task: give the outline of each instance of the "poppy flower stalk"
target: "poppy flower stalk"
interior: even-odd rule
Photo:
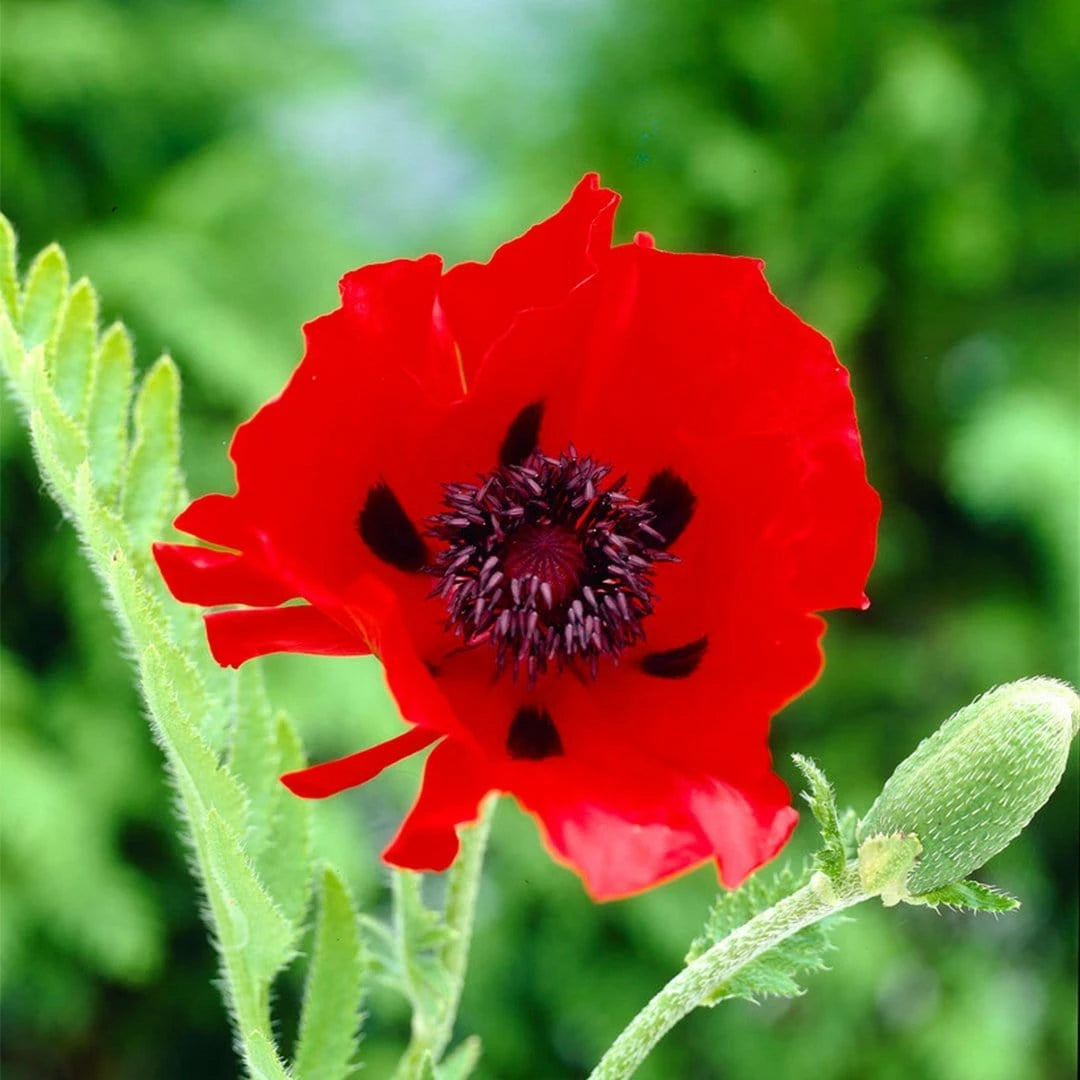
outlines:
[[[1019,902],[979,883],[959,880],[1012,842],[1057,788],[1080,723],[1080,699],[1071,686],[1053,679],[1032,677],[999,687],[959,710],[897,767],[857,829],[862,838],[855,859],[843,861],[830,871],[816,870],[802,886],[783,896],[700,953],[688,955],[688,964],[657,993],[621,1032],[590,1075],[589,1080],[623,1080],[632,1075],[665,1033],[765,953],[773,958],[757,993],[777,993],[775,976],[784,966],[776,950],[802,930],[877,895],[888,908],[902,902],[997,912],[1013,910]],[[824,814],[819,806],[814,816],[836,819],[836,800],[823,774],[804,759],[800,766],[813,787],[813,772],[821,778],[829,805]],[[929,884],[940,889],[914,896],[908,887]],[[822,827],[822,838],[828,847],[830,828]]]
[[[445,870],[488,792],[510,793],[536,818],[553,857],[574,869],[597,900],[628,895],[712,859],[725,885],[735,886],[781,848],[797,820],[786,788],[771,770],[767,740],[770,717],[817,678],[824,609],[865,606],[864,584],[873,558],[879,502],[868,485],[848,378],[828,342],[774,298],[755,259],[662,252],[645,233],[626,244],[611,243],[617,196],[589,175],[557,213],[498,249],[489,261],[444,269],[437,255],[364,267],[341,279],[341,307],[305,326],[305,357],[281,394],[238,429],[230,449],[238,490],[199,497],[176,519],[176,528],[214,546],[156,544],[157,564],[177,598],[205,606],[208,641],[218,662],[232,666],[274,651],[377,656],[406,726],[389,742],[282,777],[297,795],[320,798],[369,780],[393,762],[431,746],[419,797],[383,856],[392,866]]]

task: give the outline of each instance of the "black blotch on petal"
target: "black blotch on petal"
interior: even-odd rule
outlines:
[[[543,402],[535,402],[524,407],[510,424],[499,451],[499,464],[505,466],[522,464],[539,445],[539,433],[543,415]]]
[[[428,558],[427,547],[417,528],[409,518],[393,491],[385,482],[380,482],[369,489],[366,500],[357,520],[357,527],[362,539],[378,559],[402,571],[415,572],[423,568]]]
[[[706,636],[671,650],[646,654],[640,661],[640,666],[646,674],[663,678],[685,678],[694,672],[700,664],[706,652],[708,641]]]
[[[519,709],[512,720],[506,740],[506,748],[510,758],[536,761],[563,754],[563,748],[559,734],[547,710],[531,706],[526,706]]]
[[[651,503],[654,516],[652,526],[665,538],[668,547],[683,533],[692,518],[697,499],[687,482],[671,469],[665,469],[651,476],[642,495],[642,501]]]

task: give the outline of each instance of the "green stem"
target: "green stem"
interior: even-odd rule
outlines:
[[[661,989],[621,1033],[590,1075],[589,1080],[621,1080],[632,1075],[660,1039],[683,1017],[701,1004],[711,992],[753,959],[803,928],[868,898],[861,886],[856,866],[849,863],[838,882],[831,881],[821,872],[816,873],[808,884],[728,935],[688,966]]]
[[[395,1080],[412,1080],[423,1076],[426,1061],[437,1063],[441,1058],[451,1038],[464,983],[469,953],[482,868],[497,798],[491,797],[484,804],[476,824],[464,833],[459,854],[448,874],[444,919],[446,925],[452,932],[440,953],[440,962],[448,977],[449,986],[437,1017],[430,1023],[417,1022],[419,1018],[414,1015],[411,1040],[394,1074]]]
[[[470,948],[481,873],[497,798],[492,796],[485,803],[476,823],[463,838],[461,852],[449,874],[445,910],[445,921],[454,932],[442,950],[441,961],[451,980],[451,989],[432,1042],[432,1055],[435,1062],[440,1059],[450,1040],[464,984]]]

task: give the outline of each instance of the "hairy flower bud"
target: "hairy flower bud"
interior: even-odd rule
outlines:
[[[1022,830],[1054,790],[1064,770],[1071,742],[1080,724],[1080,699],[1069,685],[1047,678],[1030,678],[993,689],[953,715],[898,767],[859,826],[858,839],[901,833],[917,836],[922,846],[921,854],[905,885],[916,897],[964,878],[1006,847]]]

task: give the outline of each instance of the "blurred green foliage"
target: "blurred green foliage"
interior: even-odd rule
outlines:
[[[916,740],[985,687],[1029,673],[1078,678],[1078,528],[1075,125],[1080,10],[1066,0],[839,4],[838,0],[686,0],[376,5],[276,0],[7,0],[0,38],[0,195],[28,253],[57,238],[149,356],[171,350],[185,375],[186,466],[193,493],[230,486],[224,447],[236,422],[276,391],[300,354],[300,322],[334,306],[337,276],[362,262],[436,249],[451,259],[478,258],[555,207],[586,169],[625,194],[620,235],[648,228],[664,247],[761,255],[777,294],[832,337],[853,374],[872,478],[886,502],[870,612],[831,616],[826,675],[774,725],[778,769],[796,785],[790,751],[811,753],[860,811]],[[2,411],[3,794],[0,932],[3,1068],[11,1079],[235,1076],[225,1017],[161,772],[116,641],[71,534],[40,490],[20,426],[6,400]],[[837,933],[832,972],[812,976],[807,997],[755,1007],[739,1001],[694,1014],[655,1052],[642,1077],[816,1076],[820,1079],[1040,1080],[1074,1075],[1077,941],[1076,768],[1019,843],[982,875],[1025,901],[1019,914],[1001,920],[862,907]],[[484,1038],[483,1077],[581,1076],[632,1014],[674,970],[702,924],[716,885],[708,870],[615,906],[590,905],[576,879],[547,860],[525,816],[504,804],[497,818],[460,1026]],[[394,727],[375,663],[286,657],[267,665],[274,699],[292,709],[313,756],[343,752]],[[369,909],[386,904],[386,880],[374,857],[416,788],[413,761],[365,788],[316,807],[318,837]],[[403,1004],[376,994],[364,1046],[368,1076],[385,1076],[407,1031]],[[286,1042],[295,1026],[298,987],[285,977],[276,1004]]]

